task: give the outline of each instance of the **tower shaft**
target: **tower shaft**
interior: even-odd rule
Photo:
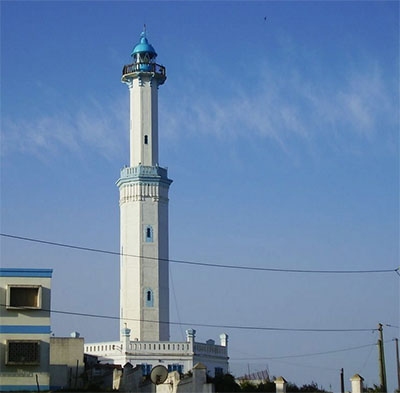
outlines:
[[[141,165],[152,166],[158,165],[158,83],[154,83],[151,78],[143,76],[132,80],[132,86],[130,89],[130,167]]]
[[[132,53],[134,63],[123,67],[122,81],[128,85],[130,96],[130,166],[122,169],[117,185],[120,191],[120,232],[121,254],[120,287],[120,309],[121,333],[127,328],[131,330],[131,336],[141,341],[169,341],[169,275],[168,260],[169,256],[168,245],[168,191],[172,180],[168,179],[167,170],[158,165],[158,86],[165,82],[165,68],[154,63],[156,53],[143,34],[141,40]]]

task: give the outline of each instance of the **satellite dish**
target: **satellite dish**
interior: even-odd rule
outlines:
[[[151,382],[156,385],[164,383],[167,378],[168,374],[168,371],[166,367],[162,365],[158,365],[153,368],[152,369],[150,375]]]

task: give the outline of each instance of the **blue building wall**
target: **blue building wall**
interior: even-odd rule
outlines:
[[[49,363],[51,326],[50,321],[51,285],[52,269],[32,269],[0,268],[0,331],[1,335],[0,344],[0,391],[31,391],[48,390],[50,385],[50,367]]]

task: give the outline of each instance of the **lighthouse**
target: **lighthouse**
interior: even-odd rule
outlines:
[[[130,159],[129,166],[124,167],[117,182],[120,195],[119,201],[120,207],[120,319],[121,340],[129,333],[131,337],[141,341],[169,341],[169,284],[168,197],[169,187],[172,182],[168,177],[167,170],[159,165],[158,139],[158,89],[166,80],[166,68],[156,63],[157,53],[149,43],[144,29],[131,54],[132,63],[124,66],[121,80],[129,88],[130,106]]]
[[[120,340],[86,343],[84,349],[86,353],[97,357],[100,364],[141,365],[142,374],[147,376],[152,368],[161,364],[170,371],[177,371],[181,374],[191,371],[198,362],[206,366],[210,376],[228,372],[228,335],[222,332],[219,345],[212,338],[204,342],[196,342],[196,330],[191,328],[186,330],[186,339],[182,341],[171,340],[169,328],[169,290],[168,193],[172,180],[168,178],[167,169],[159,166],[158,147],[158,89],[166,80],[166,68],[156,63],[157,54],[143,31],[131,54],[132,62],[122,68],[122,82],[128,86],[130,101],[129,127],[130,131],[130,157],[129,166],[124,167],[117,182],[120,194],[119,202],[120,206]]]

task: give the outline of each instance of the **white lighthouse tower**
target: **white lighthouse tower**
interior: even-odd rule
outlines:
[[[121,170],[121,175],[117,182],[120,192],[120,242],[121,248],[120,297],[121,339],[130,329],[130,335],[140,341],[169,341],[169,308],[168,227],[168,193],[171,182],[167,175],[167,169],[159,167],[158,148],[158,89],[166,80],[165,68],[155,63],[157,53],[148,42],[145,31],[141,35],[140,40],[131,53],[132,63],[123,67],[122,82],[128,86],[130,95],[130,165]]]
[[[120,192],[120,231],[121,253],[120,280],[120,341],[109,341],[86,343],[84,347],[85,353],[96,356],[100,363],[141,366],[143,375],[147,375],[154,366],[161,364],[171,371],[177,371],[181,374],[190,371],[198,363],[204,364],[211,376],[228,372],[228,335],[224,333],[220,335],[220,344],[211,339],[204,343],[196,341],[196,329],[186,329],[186,341],[170,341],[169,322],[168,217],[168,197],[169,187],[172,181],[168,177],[166,169],[159,166],[158,153],[158,87],[166,81],[166,68],[155,63],[156,53],[143,32],[138,43],[131,53],[132,63],[123,67],[122,82],[128,86],[130,95],[130,165],[122,169],[120,177],[117,182]]]

